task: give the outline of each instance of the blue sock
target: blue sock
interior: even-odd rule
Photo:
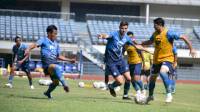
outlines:
[[[48,91],[47,89],[47,93],[50,93],[59,85],[52,83],[49,85]]]
[[[149,85],[149,96],[153,96],[155,85],[155,81],[154,80],[150,80]]]
[[[110,88],[113,89],[121,85],[122,84],[120,84],[115,81],[111,84],[110,83]]]
[[[136,80],[138,81],[135,81],[140,88],[140,90],[144,90],[144,86],[142,81],[140,80]]]
[[[128,95],[128,92],[130,88],[130,82],[125,82],[124,87],[124,95]]]
[[[8,83],[12,84],[14,76],[13,74],[9,76],[9,78]]]
[[[59,67],[59,65],[56,65],[55,70],[55,74],[58,78],[58,79],[61,83],[63,86],[67,86],[66,82],[65,81],[63,74],[62,76],[62,71]]]
[[[160,75],[162,79],[167,93],[171,93],[171,81],[168,76],[168,74],[164,72],[160,72]]]
[[[139,88],[138,84],[134,81],[131,82],[133,87],[135,90],[136,91],[140,90],[139,89]]]
[[[174,78],[171,82],[172,82],[171,84],[171,88],[173,92],[175,89],[176,82]]]

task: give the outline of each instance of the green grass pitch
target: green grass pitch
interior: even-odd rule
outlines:
[[[25,78],[14,78],[14,88],[10,89],[3,86],[7,82],[7,78],[0,77],[0,112],[200,112],[200,85],[177,84],[177,89],[173,102],[169,104],[165,104],[164,101],[165,97],[164,92],[164,87],[162,83],[157,83],[155,91],[155,100],[148,105],[139,105],[134,103],[134,101],[126,101],[122,99],[123,88],[116,94],[119,95],[115,98],[110,95],[108,91],[101,90],[92,88],[78,88],[78,80],[69,80],[70,89],[70,93],[65,93],[61,87],[57,87],[55,91],[53,91],[52,96],[54,97],[53,100],[49,100],[42,94],[47,88],[47,86],[41,86],[37,83],[39,79],[35,78],[34,83],[35,89],[31,91],[28,85],[28,80]],[[128,95],[132,96],[134,91],[131,89]],[[89,80],[88,83],[92,83]]]

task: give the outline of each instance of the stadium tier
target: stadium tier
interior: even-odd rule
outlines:
[[[194,29],[193,30],[196,36],[200,39],[200,26],[194,26]]]
[[[107,33],[111,32],[115,30],[118,30],[120,21],[113,21],[95,20],[87,20],[88,28],[91,38],[93,44],[106,44],[107,41],[103,39],[97,39],[96,35],[100,33]],[[129,22],[129,30],[133,32],[135,36],[137,41],[140,42],[144,40],[147,40],[151,36],[154,31],[153,24],[149,24],[133,22]],[[181,25],[171,24],[166,26],[170,29],[177,32],[181,34],[183,34],[185,33],[184,30]],[[175,46],[177,46],[179,48],[183,48],[183,49],[187,48],[184,42],[182,41],[175,41]]]
[[[22,36],[24,41],[33,41],[37,40],[41,37],[47,36],[46,35],[46,30],[47,26],[53,24],[57,26],[58,28],[58,38],[57,38],[59,42],[75,43],[77,40],[74,36],[73,32],[76,30],[74,26],[74,20],[70,19],[71,20],[66,21],[63,19],[56,18],[38,17],[32,17],[14,16],[0,16],[0,39],[3,40],[13,40],[16,35]]]

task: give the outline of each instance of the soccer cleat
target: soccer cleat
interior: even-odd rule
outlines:
[[[13,85],[10,83],[5,84],[6,87],[13,88]]]
[[[146,104],[150,103],[149,102],[154,100],[154,96],[148,96],[145,103]]]
[[[69,92],[69,87],[68,86],[64,86],[63,88],[65,92]]]
[[[171,94],[167,94],[165,101],[167,103],[171,103],[173,98]]]
[[[32,89],[34,89],[36,88],[32,85],[31,84],[30,89],[34,90]]]
[[[52,97],[50,93],[44,92],[44,95],[48,97],[50,99],[52,99]]]
[[[115,90],[110,87],[111,85],[110,83],[108,86],[110,93],[113,97],[116,97],[116,93]]]
[[[131,98],[127,96],[123,96],[122,99],[125,100],[131,100]]]

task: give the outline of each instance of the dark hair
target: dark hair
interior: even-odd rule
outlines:
[[[46,30],[47,33],[52,33],[54,31],[52,30],[57,30],[57,27],[54,25],[49,25]]]
[[[17,36],[14,38],[15,42],[17,42],[17,39],[21,39],[21,37]]]
[[[130,35],[134,35],[134,33],[130,31],[127,32],[128,37]]]
[[[123,26],[128,26],[128,22],[126,21],[121,21],[120,23],[120,27]]]
[[[160,25],[163,26],[165,25],[164,19],[162,18],[158,18],[154,19],[154,24]]]

